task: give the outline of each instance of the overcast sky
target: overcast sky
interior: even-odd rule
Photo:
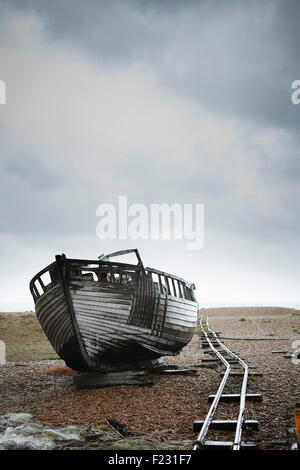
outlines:
[[[300,1],[294,0],[243,0],[222,1],[128,0],[93,1],[71,0],[0,0],[0,78],[7,86],[6,105],[0,105],[0,261],[0,310],[4,311],[34,308],[28,288],[30,278],[62,252],[71,257],[96,258],[102,253],[133,247],[139,248],[145,264],[181,276],[196,284],[199,306],[272,305],[299,307],[300,149],[299,140],[300,106],[291,102],[292,82],[300,78],[299,45]],[[128,195],[128,204],[175,203],[205,204],[205,242],[202,250],[187,252],[184,240],[98,240],[96,208],[102,203],[116,204],[119,195]]]

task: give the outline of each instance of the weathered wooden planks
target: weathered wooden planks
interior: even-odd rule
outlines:
[[[110,256],[96,260],[78,260],[68,259],[64,255],[56,257],[56,262],[43,269],[31,280],[30,288],[36,304],[37,313],[44,330],[57,352],[75,370],[110,370],[110,357],[114,356],[115,366],[127,364],[141,362],[140,358],[150,360],[166,354],[176,354],[192,338],[197,321],[198,306],[193,293],[195,287],[182,279],[167,273],[148,268],[144,269],[143,264],[133,265],[108,261]],[[41,275],[46,274],[49,270],[48,283],[41,280]]]
[[[73,377],[73,383],[76,389],[99,388],[111,386],[128,385],[153,385],[153,378],[152,374],[147,371],[143,371],[129,370],[130,371],[118,372],[112,372],[101,374],[83,374],[77,375]]]
[[[46,292],[36,303],[36,311],[37,317],[40,322],[43,329],[53,347],[58,354],[60,354],[64,346],[74,335],[72,323],[68,310],[68,307],[60,285],[57,285]]]

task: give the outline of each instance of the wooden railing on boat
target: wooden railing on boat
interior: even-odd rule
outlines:
[[[143,278],[152,279],[161,294],[184,299],[195,302],[194,290],[195,286],[181,278],[162,271],[147,267],[145,269],[141,261],[137,265],[110,261],[108,256],[98,260],[70,259],[66,258],[65,255],[58,255],[55,262],[46,267],[34,276],[30,283],[30,290],[36,303],[36,301],[59,279],[58,263],[64,263],[66,267],[66,275],[74,279],[89,279],[97,282],[101,282],[105,281],[122,285],[132,285],[137,281],[139,277]],[[134,250],[125,250],[128,252]]]

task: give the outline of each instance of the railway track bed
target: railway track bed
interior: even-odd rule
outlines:
[[[258,421],[245,419],[246,401],[262,402],[262,395],[259,393],[247,393],[247,388],[249,377],[261,377],[263,374],[259,372],[249,372],[249,367],[243,359],[229,349],[219,338],[219,332],[215,332],[210,329],[207,318],[202,317],[200,321],[202,344],[203,349],[210,348],[204,352],[214,357],[202,359],[204,363],[214,363],[222,365],[224,370],[219,373],[221,379],[217,392],[208,396],[208,401],[211,405],[205,419],[203,420],[195,420],[193,426],[194,432],[198,432],[198,436],[193,446],[193,450],[213,450],[217,449],[226,450],[256,450],[259,448],[256,442],[252,442],[243,441],[242,434],[244,429],[249,428],[253,430],[257,430],[259,426]],[[222,404],[237,403],[238,407],[228,407],[227,411],[228,415],[228,419],[216,419],[217,411],[219,411]],[[224,436],[220,435],[218,439],[211,440],[208,436],[212,430],[216,431],[232,431],[232,440],[224,440]],[[228,386],[240,389],[235,393],[229,393],[225,390]],[[240,382],[230,385],[231,378]],[[222,411],[224,414],[224,407]]]

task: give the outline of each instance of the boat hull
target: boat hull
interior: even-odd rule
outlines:
[[[45,333],[56,352],[72,369],[80,371],[96,371],[103,372],[152,366],[161,356],[178,354],[193,336],[197,322],[198,303],[194,300],[172,295],[155,282],[147,271],[131,277],[131,283],[113,281],[107,275],[94,278],[83,273],[83,268],[78,275],[78,261],[75,267],[65,258],[59,258],[49,269],[53,279],[46,287],[42,295],[37,296],[33,288],[36,281],[40,276],[35,277],[31,284],[36,306],[36,314]]]

